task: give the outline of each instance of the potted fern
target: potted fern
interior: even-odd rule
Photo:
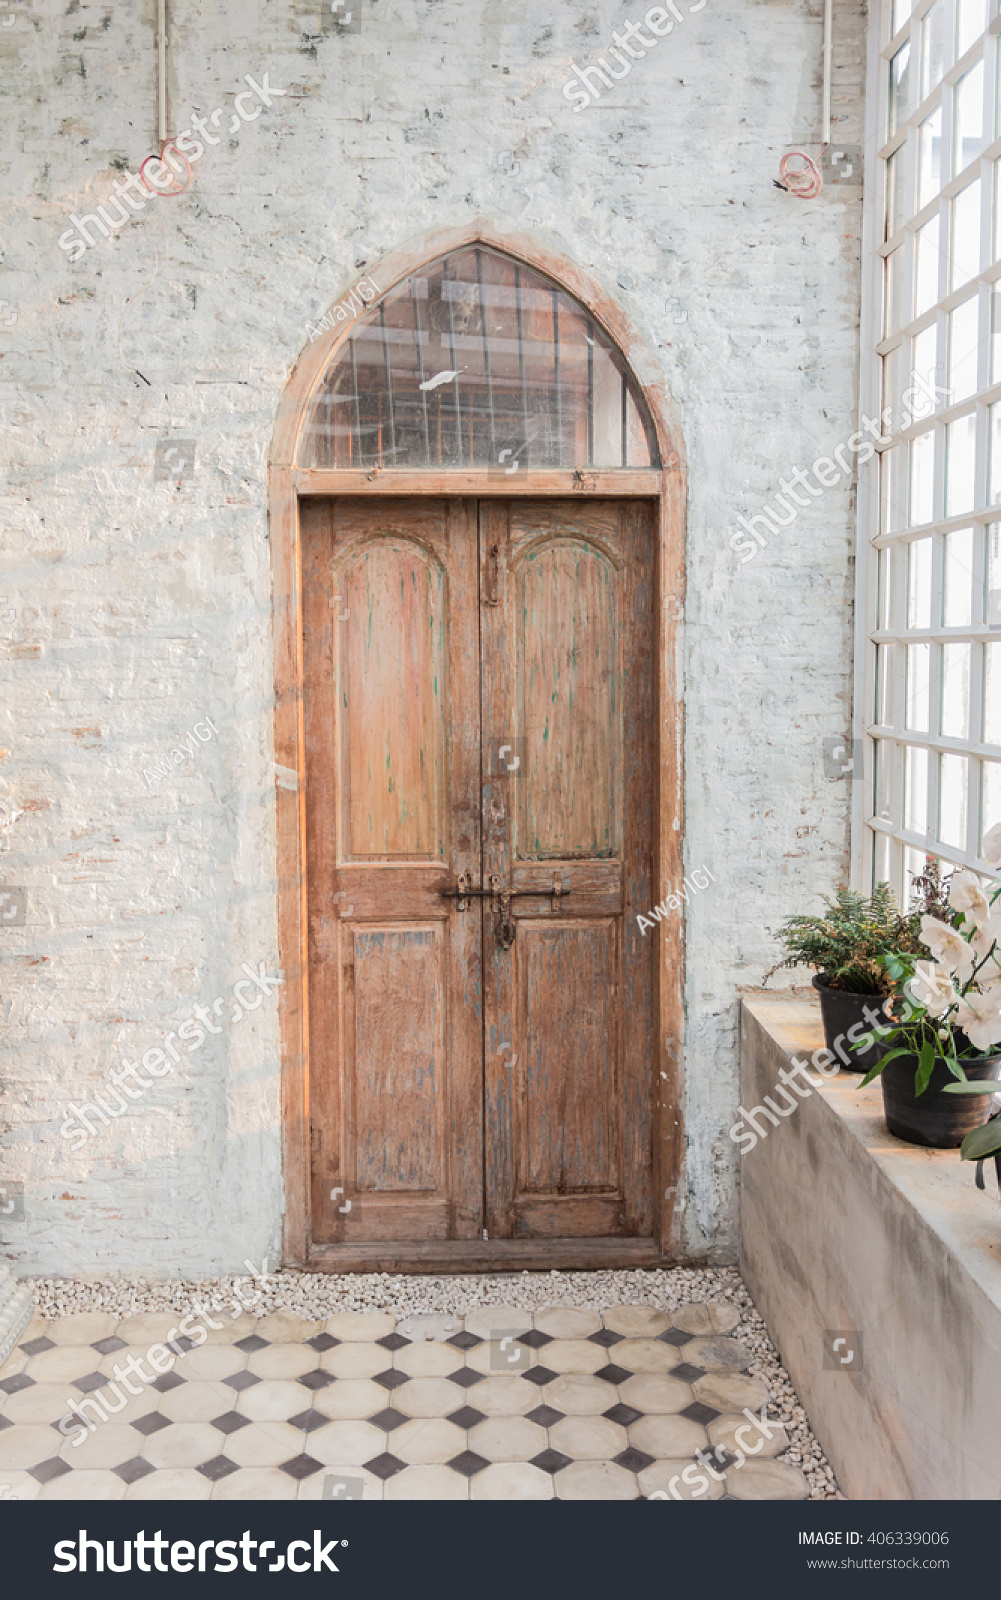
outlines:
[[[848,1070],[866,1072],[871,1058],[872,1041],[862,1050],[857,1045],[873,1028],[873,1014],[881,1012],[896,987],[882,959],[892,952],[911,951],[925,954],[918,940],[914,917],[901,915],[889,883],[880,882],[869,898],[854,890],[840,889],[833,900],[825,895],[826,915],[798,915],[787,920],[777,935],[787,956],[767,973],[765,982],[778,970],[803,966],[814,969],[813,984],[819,995],[826,1045]]]

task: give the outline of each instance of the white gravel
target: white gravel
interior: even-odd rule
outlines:
[[[741,1322],[733,1333],[753,1354],[750,1371],[764,1383],[771,1397],[768,1415],[783,1422],[792,1443],[783,1458],[804,1472],[813,1499],[842,1498],[835,1477],[738,1272],[732,1268],[676,1268],[635,1271],[562,1271],[477,1275],[318,1274],[281,1271],[251,1280],[249,1276],[175,1281],[136,1279],[26,1279],[41,1315],[48,1320],[80,1311],[103,1310],[122,1315],[187,1308],[194,1298],[216,1307],[228,1305],[240,1290],[261,1295],[247,1311],[258,1317],[280,1309],[315,1321],[343,1311],[392,1310],[398,1317],[421,1312],[465,1313],[479,1306],[506,1305],[533,1311],[553,1304],[603,1310],[622,1303],[646,1304],[669,1311],[691,1303],[727,1300],[741,1311]]]

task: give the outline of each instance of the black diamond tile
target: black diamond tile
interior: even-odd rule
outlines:
[[[55,1342],[43,1336],[24,1343],[18,1347],[30,1357],[40,1354],[47,1350],[55,1348]]]
[[[681,1329],[675,1328],[670,1328],[656,1337],[660,1341],[678,1347],[688,1343],[694,1336]]]
[[[299,1481],[322,1469],[322,1463],[306,1453],[301,1454],[281,1464],[281,1470]]]
[[[12,1421],[4,1415],[0,1414],[0,1431],[15,1425]]]
[[[530,1463],[545,1472],[556,1473],[571,1463],[571,1458],[553,1449],[547,1449],[532,1459]]]
[[[603,1347],[608,1348],[622,1340],[624,1336],[608,1328],[603,1328],[588,1337],[588,1342],[593,1342]]]
[[[232,1434],[248,1424],[250,1419],[238,1413],[233,1409],[211,1420],[211,1425],[226,1435]]]
[[[0,1380],[0,1389],[10,1396],[34,1384],[35,1380],[25,1373],[21,1372]]]
[[[448,1415],[447,1420],[464,1429],[470,1429],[485,1418],[485,1414],[467,1405]]]
[[[450,1381],[464,1388],[469,1388],[481,1381],[485,1375],[467,1367],[459,1369],[455,1372],[448,1375]]]
[[[245,1370],[242,1370],[222,1380],[228,1386],[238,1392],[242,1391],[258,1383],[263,1380]]]
[[[528,1413],[528,1419],[545,1428],[549,1428],[564,1417],[564,1413],[548,1405],[541,1405]]]
[[[99,1388],[105,1387],[109,1379],[97,1372],[92,1372],[73,1381],[73,1386],[85,1393],[89,1393]]]
[[[119,1350],[127,1347],[125,1341],[116,1336],[111,1336],[92,1344],[91,1348],[103,1355],[109,1355]]]
[[[393,1369],[389,1369],[374,1376],[374,1381],[389,1391],[411,1380],[408,1375]]]
[[[187,1380],[174,1371],[169,1371],[155,1380],[151,1387],[163,1394],[185,1383]]]
[[[463,1330],[450,1337],[446,1342],[460,1350],[468,1350],[483,1342],[480,1337],[467,1330]]]
[[[183,1353],[187,1353],[192,1349],[197,1347],[193,1339],[185,1335],[179,1335],[175,1338],[168,1341],[170,1348]]]
[[[269,1346],[270,1341],[264,1339],[255,1333],[235,1342],[235,1348],[240,1349],[248,1354],[254,1353]]]
[[[288,1419],[290,1426],[297,1428],[308,1433],[326,1425],[330,1420],[326,1415],[313,1407]],[[247,1419],[240,1418],[241,1423]],[[235,1416],[236,1412],[229,1414]]]
[[[395,1331],[375,1341],[380,1346],[390,1351],[395,1351],[407,1346],[412,1342]]]
[[[364,1468],[384,1481],[388,1479],[403,1469],[406,1464],[402,1461],[386,1451],[363,1464]]]
[[[389,1406],[368,1419],[372,1425],[389,1432],[408,1420],[405,1415]]]
[[[518,1335],[516,1342],[526,1345],[531,1348],[538,1349],[553,1341],[553,1337],[538,1330],[533,1329]]]
[[[684,1409],[680,1414],[701,1425],[707,1424],[720,1415],[719,1411],[699,1401],[695,1401]]]
[[[643,1470],[653,1462],[656,1458],[645,1453],[633,1447],[629,1447],[613,1458],[614,1462],[629,1471],[638,1472]]]
[[[474,1452],[467,1450],[449,1461],[447,1465],[469,1479],[489,1465],[487,1460]]]
[[[526,1380],[541,1387],[555,1379],[557,1374],[543,1365],[527,1369],[519,1375]]]
[[[111,1470],[127,1484],[131,1484],[140,1480],[154,1471],[154,1467],[140,1456],[139,1455]]]
[[[305,1341],[308,1346],[318,1353],[324,1353],[330,1349],[336,1347],[341,1341],[325,1332],[323,1332]]]
[[[312,1391],[316,1391],[326,1387],[335,1381],[334,1376],[318,1368],[299,1377],[297,1381]]]
[[[671,1376],[676,1377],[686,1382],[690,1383],[705,1375],[704,1370],[687,1362],[682,1362],[671,1370]]]
[[[137,1431],[147,1437],[171,1425],[171,1421],[158,1412],[154,1411],[134,1420],[131,1424]]]
[[[634,1374],[611,1362],[597,1371],[596,1376],[614,1385],[624,1382]]]
[[[54,1457],[29,1470],[31,1476],[35,1478],[39,1483],[44,1484],[54,1480],[71,1470],[66,1463],[57,1457]]]
[[[637,1420],[643,1413],[623,1403],[619,1403],[602,1413],[605,1417],[622,1426],[627,1427]]]
[[[238,1470],[237,1465],[221,1454],[200,1465],[195,1469],[212,1482],[217,1482]]]

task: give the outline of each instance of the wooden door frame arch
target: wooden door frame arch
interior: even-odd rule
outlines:
[[[375,1260],[356,1258],[354,1246],[312,1246],[309,1204],[310,1115],[304,704],[299,502],[302,497],[330,495],[605,498],[641,497],[658,502],[655,578],[657,595],[654,879],[658,900],[683,878],[683,722],[681,640],[684,602],[686,481],[682,438],[660,364],[613,298],[583,270],[529,235],[497,229],[488,219],[478,218],[465,228],[428,232],[393,252],[370,270],[381,298],[410,275],[448,254],[481,243],[544,273],[586,308],[618,347],[642,392],[655,430],[661,465],[656,468],[528,470],[513,480],[478,469],[317,469],[300,466],[296,458],[312,398],[335,351],[354,325],[353,319],[328,329],[302,351],[289,376],[278,411],[269,460],[269,531],[271,543],[275,693],[274,734],[279,957],[285,980],[280,995],[285,1264],[324,1270],[377,1269]],[[680,913],[658,927],[655,969],[656,1052],[650,1067],[653,1076],[655,1239],[615,1241],[615,1252],[589,1250],[589,1240],[498,1241],[457,1254],[448,1240],[437,1253],[428,1247],[416,1270],[479,1270],[584,1265],[648,1265],[682,1258],[679,1193],[683,1150],[683,1023],[684,923]]]

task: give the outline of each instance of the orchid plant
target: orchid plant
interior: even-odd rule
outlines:
[[[926,1091],[936,1064],[940,1061],[956,1081],[947,1086],[952,1093],[997,1093],[997,1085],[968,1082],[962,1063],[990,1055],[1001,1042],[1001,910],[993,910],[1001,891],[1001,883],[987,895],[974,873],[961,868],[952,874],[938,915],[924,911],[920,916],[920,941],[930,953],[930,961],[897,950],[881,958],[895,989],[894,1024],[889,1031],[879,1030],[884,1042],[893,1046],[867,1071],[862,1087],[871,1082],[893,1058],[916,1055],[915,1097]],[[990,830],[983,842],[982,859],[993,869],[1001,868],[1001,823]],[[874,1035],[869,1033],[854,1046],[860,1052],[873,1042]]]

